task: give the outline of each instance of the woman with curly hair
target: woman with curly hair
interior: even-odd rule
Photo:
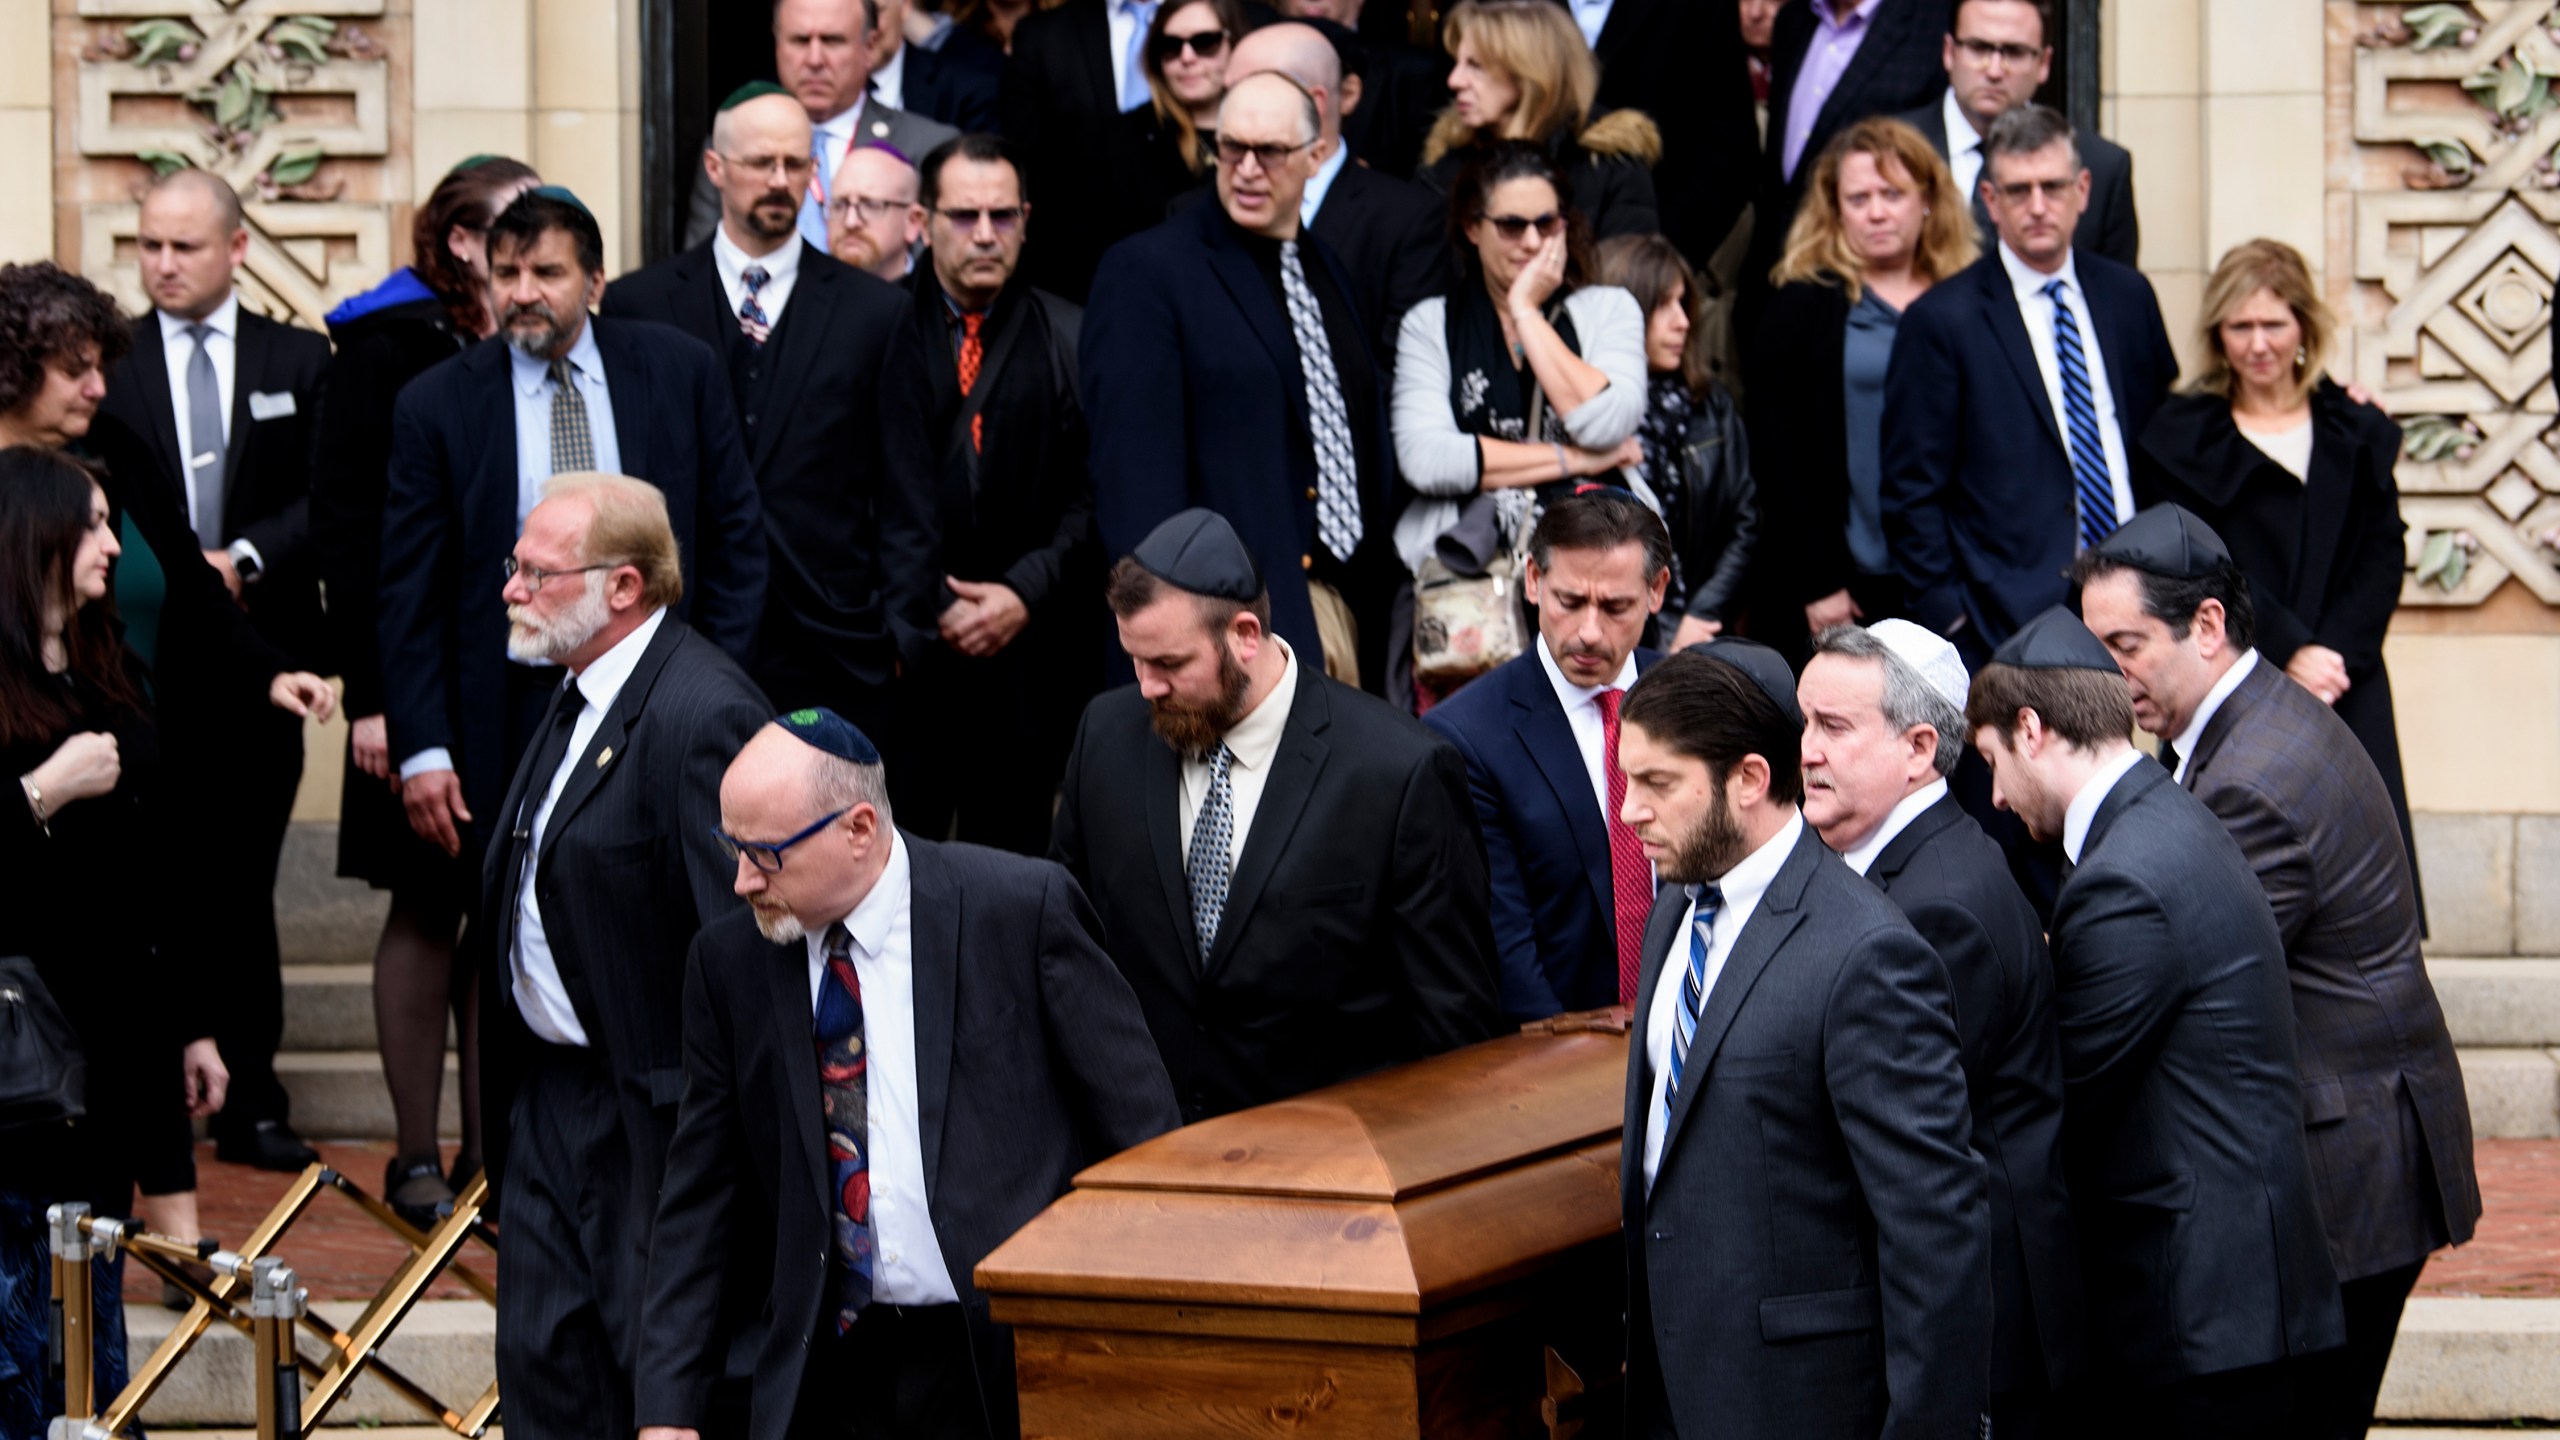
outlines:
[[[1573,17],[1551,0],[1461,0],[1448,11],[1441,36],[1454,64],[1447,83],[1453,97],[1426,140],[1417,180],[1446,195],[1460,172],[1484,148],[1505,140],[1545,148],[1565,182],[1565,198],[1584,219],[1594,240],[1660,231],[1652,166],[1661,158],[1661,132],[1650,118],[1635,110],[1595,111],[1598,67]]]

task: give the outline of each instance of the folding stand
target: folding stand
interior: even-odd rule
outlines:
[[[448,1267],[478,1297],[495,1305],[495,1286],[486,1276],[454,1262],[471,1238],[494,1250],[495,1239],[480,1219],[487,1197],[486,1178],[475,1178],[432,1232],[422,1232],[341,1174],[315,1163],[298,1178],[235,1254],[208,1240],[190,1244],[143,1231],[132,1222],[95,1218],[84,1203],[51,1206],[53,1362],[63,1382],[66,1414],[54,1421],[48,1440],[112,1440],[126,1431],[144,1404],[217,1319],[251,1335],[259,1440],[297,1440],[316,1427],[361,1374],[370,1373],[456,1435],[475,1440],[485,1432],[499,1404],[494,1382],[466,1410],[456,1411],[380,1357],[379,1349]],[[270,1253],[322,1189],[336,1190],[405,1243],[411,1254],[385,1282],[346,1332],[313,1315],[291,1269]],[[113,1256],[119,1247],[193,1299],[188,1311],[102,1412],[98,1407],[91,1364],[94,1329],[89,1263],[92,1255]],[[298,1326],[324,1343],[322,1360],[301,1354],[294,1337]],[[184,1267],[198,1261],[214,1272],[208,1285]],[[246,1308],[235,1298],[246,1285]]]

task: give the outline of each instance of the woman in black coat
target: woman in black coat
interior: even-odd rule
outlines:
[[[2202,305],[2204,366],[2189,391],[2164,403],[2138,441],[2134,461],[2136,490],[2143,504],[2174,500],[2215,528],[2250,581],[2259,653],[2335,709],[2370,755],[2393,800],[2414,869],[2416,861],[2383,642],[2402,590],[2405,555],[2395,476],[2402,431],[2380,409],[2357,403],[2322,372],[2333,324],[2301,256],[2282,242],[2255,239],[2231,250],[2208,282]]]
[[[1585,219],[1593,240],[1660,231],[1653,167],[1661,153],[1660,131],[1651,119],[1634,109],[1595,113],[1597,66],[1572,17],[1549,0],[1459,0],[1443,21],[1443,41],[1455,62],[1448,82],[1454,98],[1426,140],[1417,180],[1445,196],[1476,151],[1506,140],[1544,147],[1571,188],[1570,207]]]

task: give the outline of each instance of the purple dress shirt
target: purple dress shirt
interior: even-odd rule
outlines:
[[[1838,18],[1843,0],[1808,0],[1817,24],[1790,92],[1781,153],[1783,177],[1792,182],[1804,155],[1816,120],[1868,34],[1873,14],[1885,0],[1865,0],[1845,19]]]

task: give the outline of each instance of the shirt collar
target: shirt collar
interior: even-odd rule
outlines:
[[[1860,875],[1865,876],[1880,853],[1918,817],[1950,792],[1948,780],[1939,777],[1926,786],[1903,797],[1868,837],[1842,853],[1843,860]]]
[[[884,62],[873,70],[869,78],[870,93],[880,98],[883,104],[893,108],[903,108],[903,77],[905,56],[909,47],[903,41],[897,50]]]
[[[1631,686],[1638,676],[1633,653],[1627,656],[1616,676],[1604,685],[1589,687],[1577,686],[1563,674],[1542,634],[1536,645],[1538,657],[1561,706],[1569,712],[1580,706],[1596,705],[1598,696],[1604,691],[1623,690]]]
[[[1332,184],[1349,160],[1347,143],[1337,139],[1333,151],[1306,185],[1302,197],[1300,220],[1302,230],[1312,225]]]
[[[2103,764],[2074,797],[2067,807],[2062,840],[2067,857],[2075,865],[2079,862],[2096,811],[2126,773],[2143,758],[2142,753],[2128,746],[2121,754]]]
[[[1237,763],[1254,770],[1267,770],[1277,752],[1292,705],[1298,677],[1298,664],[1288,643],[1274,636],[1272,642],[1279,645],[1286,661],[1282,674],[1270,693],[1222,737]]]
[[[191,321],[158,310],[164,344],[187,338],[188,327],[201,322],[226,339],[237,341],[239,307],[237,289],[227,293],[221,304],[200,322]]]
[[[817,134],[840,146],[857,134],[860,120],[869,96],[866,92],[858,95],[852,104],[823,121],[816,124],[814,128]]]
[[[2010,278],[2015,295],[2022,304],[2031,299],[2040,299],[2045,286],[2057,279],[2062,280],[2069,291],[2084,295],[2076,274],[2076,256],[2067,250],[2061,269],[2050,275],[2039,271],[2020,258],[2003,239],[1997,246],[2001,262]]]
[[[892,826],[887,828],[892,850],[879,878],[852,911],[838,922],[844,924],[856,949],[863,958],[878,960],[884,953],[895,926],[907,909],[911,893],[909,852],[899,832]],[[805,940],[812,962],[823,962],[826,925],[809,928]]]
[[[629,634],[575,675],[574,682],[587,704],[601,713],[612,707],[664,619],[665,609],[657,608]]]
[[[1982,136],[1950,85],[1942,97],[1942,112],[1950,156],[1959,155],[1981,143]],[[1974,197],[1965,197],[1969,202]]]
[[[2259,657],[2253,647],[2244,653],[2208,691],[2188,725],[2173,741],[2179,760],[2175,777],[2182,782],[2203,731],[2227,699],[2257,666]]]
[[[1791,810],[1788,820],[1775,835],[1736,864],[1715,882],[1723,898],[1723,912],[1727,915],[1747,915],[1756,905],[1800,839],[1804,826],[1800,810]],[[1690,897],[1694,906],[1701,887],[1690,886]]]
[[[1885,0],[1868,0],[1845,20],[1839,19],[1837,11],[1849,0],[1811,0],[1811,8],[1817,19],[1825,28],[1840,31],[1862,28],[1871,20],[1875,11],[1883,4]]]
[[[595,340],[595,319],[590,313],[581,326],[579,335],[565,357],[574,372],[592,381],[601,381],[603,377],[600,353]],[[508,352],[516,387],[527,398],[538,396],[549,375],[549,362],[534,358],[509,345]]]
[[[734,288],[744,283],[740,277],[749,265],[761,265],[767,272],[768,284],[796,277],[803,240],[797,231],[792,232],[772,253],[762,256],[750,256],[729,238],[724,220],[713,229],[713,251],[715,262],[725,286]]]

